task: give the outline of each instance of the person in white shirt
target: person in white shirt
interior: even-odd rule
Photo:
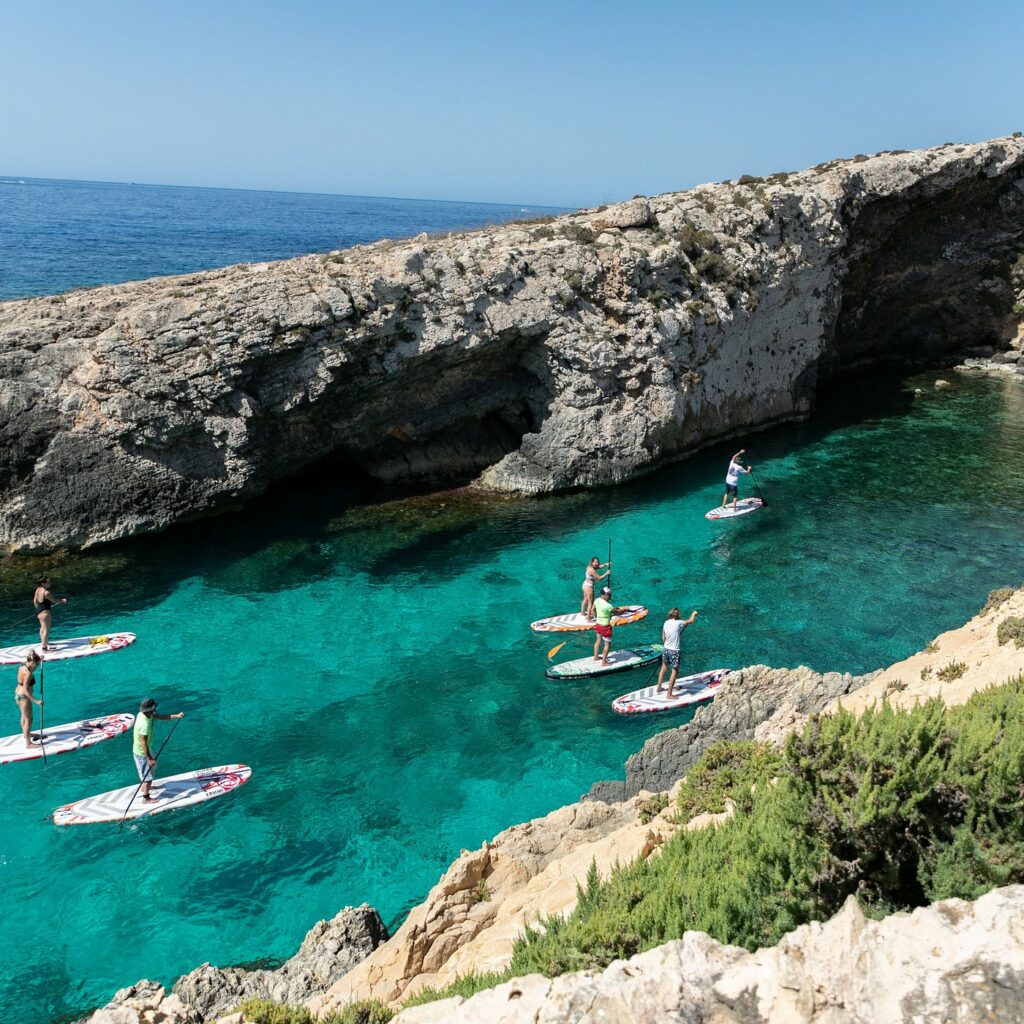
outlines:
[[[731,458],[727,473],[725,485],[725,491],[722,502],[722,507],[726,506],[731,496],[735,510],[738,497],[738,484],[740,475],[749,474],[753,466],[748,465],[744,468],[739,460],[745,453],[745,449],[742,449]]]
[[[673,688],[678,674],[680,662],[681,636],[683,631],[695,621],[698,613],[695,609],[687,620],[681,620],[679,608],[673,608],[669,611],[667,620],[663,624],[662,637],[663,651],[657,686],[657,693],[663,692],[663,680],[666,669],[670,670],[667,692],[668,700],[675,696]]]

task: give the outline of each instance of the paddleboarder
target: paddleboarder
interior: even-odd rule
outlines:
[[[725,492],[720,506],[725,508],[731,496],[734,510],[736,506],[738,497],[738,485],[740,475],[745,475],[751,472],[752,466],[748,465],[744,468],[739,460],[745,453],[745,449],[742,449],[731,458],[725,483]]]
[[[611,569],[611,562],[601,563],[596,555],[590,561],[585,570],[585,578],[582,584],[583,597],[581,603],[580,613],[590,619],[594,620],[594,595],[595,583],[602,581],[610,575]],[[600,568],[607,568],[607,572],[600,573]]]
[[[165,720],[180,719],[185,716],[182,712],[171,714],[156,714],[157,702],[154,698],[148,697],[140,705],[139,713],[135,720],[133,734],[133,754],[142,789],[142,799],[147,802],[154,802],[156,798],[150,796],[150,789],[157,763],[152,751],[153,726],[154,720]]]
[[[596,621],[594,628],[597,635],[594,646],[594,661],[600,660],[602,665],[607,665],[613,632],[612,622],[612,616],[629,611],[628,607],[614,607],[611,602],[611,590],[607,587],[603,587],[599,598],[594,602],[594,610]],[[603,655],[599,655],[599,649],[603,641],[604,646]]]
[[[33,692],[35,681],[34,672],[41,662],[41,657],[36,651],[32,650],[28,654],[23,665],[19,667],[14,698],[19,707],[21,714],[21,727],[27,749],[37,748],[41,745],[33,740],[31,730],[33,719],[33,704],[43,707],[43,698],[35,698]]]
[[[687,620],[681,620],[679,608],[671,608],[663,625],[662,636],[663,651],[656,692],[663,693],[663,680],[666,669],[670,670],[667,694],[669,700],[675,696],[673,688],[679,671],[682,632],[695,621],[698,613],[695,609]]]
[[[43,576],[38,579],[36,588],[33,595],[33,602],[35,613],[40,625],[40,641],[43,652],[51,650],[47,643],[52,623],[51,607],[56,603],[67,604],[67,598],[57,598],[49,589],[51,582],[49,577]]]

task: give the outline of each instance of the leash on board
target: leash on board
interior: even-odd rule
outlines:
[[[163,750],[166,746],[178,725],[183,719],[178,718],[175,722],[156,754],[154,761],[158,762]],[[122,831],[127,814],[130,809],[142,786],[146,780],[141,780],[123,814],[119,827],[119,831]],[[153,766],[149,766],[149,773],[151,777],[150,781],[155,782],[153,776]]]

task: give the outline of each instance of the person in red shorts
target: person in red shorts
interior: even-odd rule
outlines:
[[[612,624],[612,616],[628,610],[624,608],[615,608],[611,602],[611,590],[606,587],[602,589],[600,597],[594,602],[594,610],[596,621],[594,628],[597,634],[594,647],[594,660],[600,660],[602,664],[606,666],[611,644],[613,631]],[[599,649],[603,641],[604,647],[603,656],[599,654]]]

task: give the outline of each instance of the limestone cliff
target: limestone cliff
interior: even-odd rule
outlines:
[[[854,366],[891,360],[936,362],[973,345],[1007,346],[1017,331],[1010,269],[1024,249],[1024,139],[1010,136],[979,144],[833,161],[802,172],[731,181],[530,224],[514,224],[443,238],[380,243],[347,251],[0,304],[0,547],[21,552],[98,544],[232,507],[301,469],[331,458],[325,472],[424,487],[468,482],[501,492],[532,493],[619,481],[716,439],[809,412],[819,382]]]

